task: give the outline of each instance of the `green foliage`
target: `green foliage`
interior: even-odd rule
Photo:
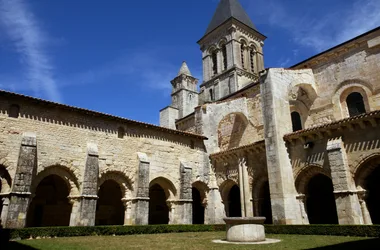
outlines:
[[[6,237],[12,239],[44,238],[57,237],[91,236],[110,235],[122,235],[145,234],[179,233],[184,232],[204,232],[225,231],[225,225],[137,225],[135,226],[106,226],[84,227],[48,227],[34,228],[12,229],[0,229],[0,236]],[[267,234],[286,234],[309,235],[323,235],[350,236],[380,237],[380,225],[372,225],[368,226],[362,225],[265,225],[265,230]]]
[[[135,226],[106,226],[84,227],[51,227],[31,228],[13,229],[3,230],[8,231],[11,239],[24,239],[40,237],[40,238],[59,237],[89,236],[104,235],[121,235],[144,234],[178,233],[185,232],[200,232],[223,231],[225,230],[225,225],[146,225],[142,226],[137,225]]]
[[[375,237],[380,237],[380,225],[266,225],[265,230],[267,234],[287,234],[310,235],[323,235],[346,236],[352,236]]]

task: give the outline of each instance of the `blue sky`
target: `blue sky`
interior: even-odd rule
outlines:
[[[41,98],[155,124],[159,122],[159,110],[170,103],[171,79],[175,77],[183,60],[187,61],[190,69],[197,78],[202,79],[201,53],[196,42],[202,37],[218,4],[218,0],[46,0],[0,0],[0,88]],[[380,25],[380,0],[239,0],[242,4],[260,32],[267,36],[264,53],[265,67],[288,67],[313,55],[363,33]]]

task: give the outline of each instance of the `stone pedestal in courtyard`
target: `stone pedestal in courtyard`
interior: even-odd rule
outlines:
[[[231,217],[227,218],[223,218],[226,223],[227,241],[230,242],[256,242],[265,241],[265,230],[263,224],[266,218],[264,217]]]

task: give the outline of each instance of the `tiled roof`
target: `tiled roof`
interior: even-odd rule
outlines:
[[[305,135],[313,132],[317,132],[326,129],[333,129],[338,128],[342,125],[344,125],[361,121],[376,118],[380,118],[380,110],[370,112],[366,113],[356,116],[347,118],[333,122],[325,124],[319,126],[315,126],[307,129],[302,130],[287,134],[284,137],[285,140],[291,139],[296,137]]]
[[[265,145],[265,140],[261,140],[261,141],[254,142],[254,143],[238,147],[223,151],[211,154],[210,153],[210,158],[217,157],[221,155],[229,154],[232,153],[240,151],[243,149],[247,149],[253,147],[261,145]]]
[[[147,123],[137,121],[125,118],[104,113],[90,110],[58,103],[37,98],[20,94],[7,91],[3,90],[0,90],[0,95],[4,95],[14,97],[22,98],[28,101],[36,101],[40,103],[55,106],[64,109],[82,113],[88,115],[97,116],[110,119],[118,120],[122,122],[126,122],[130,123],[147,128],[149,128],[170,133],[175,134],[183,135],[201,139],[205,140],[208,139],[204,136],[188,132],[178,131],[180,130],[175,130]]]

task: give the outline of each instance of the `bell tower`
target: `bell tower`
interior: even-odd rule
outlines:
[[[241,5],[238,0],[221,0],[211,21],[204,35],[198,42],[202,51],[203,71],[203,82],[200,86],[200,104],[207,102],[212,102],[220,99],[242,88],[251,83],[258,81],[260,71],[264,70],[263,50],[264,40],[267,38],[259,32]]]

